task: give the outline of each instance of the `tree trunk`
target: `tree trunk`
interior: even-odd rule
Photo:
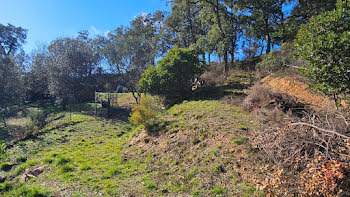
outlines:
[[[137,104],[139,104],[141,94],[137,92],[133,91],[131,91],[133,96],[134,97]]]
[[[203,61],[204,65],[206,63],[205,52],[202,54]]]
[[[266,34],[265,36],[267,49],[266,47],[266,54],[268,54],[271,50],[271,38],[269,30],[269,21],[268,17],[265,17],[265,30]]]
[[[262,55],[264,50],[264,48],[263,39],[261,42],[261,50],[260,55]]]
[[[210,66],[211,60],[211,53],[208,53],[208,63]]]
[[[226,50],[224,53],[224,73],[225,79],[227,77],[229,69],[228,64],[228,55]]]
[[[232,44],[231,48],[232,46],[231,55],[231,65],[233,66],[235,55],[235,50],[236,46],[234,45],[236,45],[234,39],[231,44]]]

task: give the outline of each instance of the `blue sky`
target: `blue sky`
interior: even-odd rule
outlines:
[[[28,53],[41,44],[48,44],[57,37],[72,36],[76,36],[78,31],[84,30],[88,30],[93,37],[97,34],[103,35],[108,31],[110,31],[121,25],[127,26],[134,17],[144,13],[152,13],[157,10],[169,10],[165,0],[78,0],[1,0],[0,7],[0,23],[5,24],[10,23],[28,29],[28,35],[24,50]]]

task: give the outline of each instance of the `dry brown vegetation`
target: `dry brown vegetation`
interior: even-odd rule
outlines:
[[[334,110],[335,108],[334,102],[330,100],[327,96],[315,93],[310,90],[307,84],[294,77],[278,77],[270,75],[261,80],[263,87],[269,88],[284,94],[287,94],[291,96],[298,102],[306,104],[311,106],[314,110]],[[342,105],[345,105],[344,101]]]
[[[333,110],[328,112],[316,112],[312,109],[323,101],[327,101],[325,96],[318,95],[314,95],[307,90],[306,85],[289,78],[275,78],[269,77],[263,81],[263,85],[257,84],[250,89],[244,103],[244,107],[248,110],[253,111],[258,129],[254,134],[253,140],[252,144],[266,155],[267,166],[260,169],[260,174],[255,176],[255,181],[271,196],[279,195],[290,196],[297,194],[304,196],[349,196],[349,169],[350,149],[349,145],[350,133],[349,120],[348,116]],[[307,104],[313,104],[311,109],[297,102],[303,101]],[[324,102],[326,105],[331,103]]]

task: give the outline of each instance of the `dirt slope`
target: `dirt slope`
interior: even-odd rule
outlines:
[[[291,77],[278,77],[271,75],[270,75],[260,80],[263,84],[263,86],[267,88],[271,88],[277,91],[282,93],[287,94],[295,98],[297,102],[298,102],[310,105],[313,109],[322,110],[334,110],[334,102],[329,99],[328,97],[312,92],[307,85],[303,82],[295,78]]]

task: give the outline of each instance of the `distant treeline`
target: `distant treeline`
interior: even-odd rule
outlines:
[[[222,59],[224,63],[224,71],[228,71],[230,62],[234,63],[236,53],[243,54],[247,57],[253,57],[270,52],[273,46],[279,46],[294,39],[301,25],[307,23],[310,17],[335,8],[336,0],[209,0],[172,0],[167,2],[171,5],[171,12],[159,11],[149,14],[142,14],[131,21],[130,25],[118,27],[107,35],[90,38],[88,31],[80,31],[77,37],[63,37],[55,39],[47,46],[41,46],[27,55],[21,48],[26,39],[27,30],[21,27],[16,27],[10,24],[0,24],[0,105],[2,117],[10,106],[21,104],[25,101],[34,102],[42,102],[49,98],[59,104],[65,106],[72,97],[77,102],[83,102],[91,100],[95,90],[108,90],[115,89],[118,84],[126,86],[129,91],[137,92],[137,85],[142,73],[150,66],[155,64],[156,59],[164,56],[167,51],[175,46],[182,48],[192,48],[204,64],[214,54]]]

